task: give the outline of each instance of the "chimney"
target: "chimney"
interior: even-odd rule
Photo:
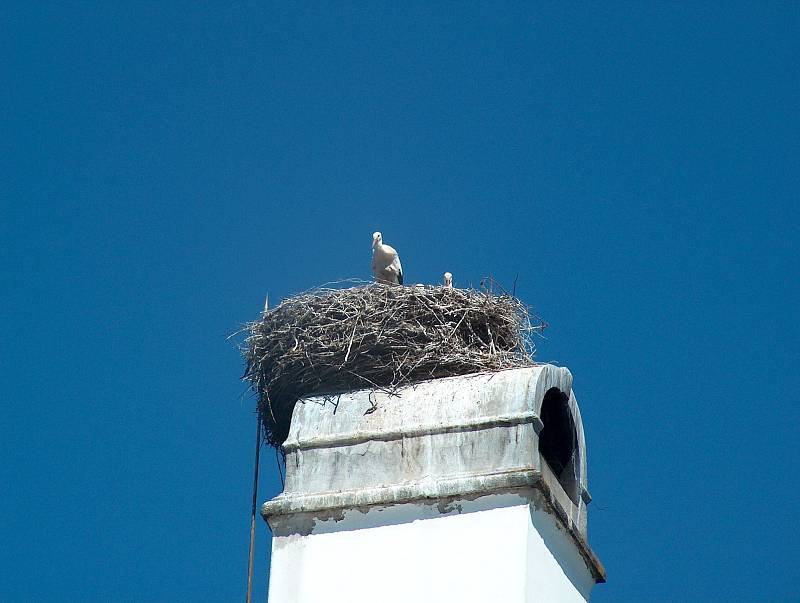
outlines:
[[[273,531],[269,592],[270,603],[372,603],[376,601],[543,602],[587,602],[594,584],[605,581],[604,569],[587,544],[587,505],[591,499],[587,486],[586,451],[582,420],[572,388],[572,375],[565,367],[540,366],[424,381],[391,393],[373,389],[303,398],[295,405],[286,442],[286,479],[284,492],[264,504],[261,512]]]

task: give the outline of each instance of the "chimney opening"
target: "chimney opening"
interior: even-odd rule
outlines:
[[[543,424],[543,428],[539,434],[539,447],[540,453],[555,475],[573,503],[578,504],[579,487],[580,481],[578,474],[579,462],[579,453],[577,443],[577,434],[574,421],[569,406],[569,397],[557,388],[552,388],[546,392],[541,408],[540,415]]]

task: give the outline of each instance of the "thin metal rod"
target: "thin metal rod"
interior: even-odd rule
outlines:
[[[261,443],[261,421],[260,416],[257,416],[257,426],[254,475],[250,534],[249,557],[247,586],[246,603],[251,603],[252,589],[252,582],[254,562],[255,532],[257,503],[257,492],[259,472],[259,463]]]
[[[281,461],[280,454],[277,447],[276,449],[275,447],[276,462],[278,469],[281,481],[281,489],[285,488],[285,482],[283,472],[281,465]]]

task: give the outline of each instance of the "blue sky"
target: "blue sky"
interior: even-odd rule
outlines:
[[[278,4],[114,3],[6,3],[0,8],[2,256],[1,438],[3,494],[0,599],[11,601],[230,601],[244,598],[255,404],[239,381],[243,363],[226,335],[257,315],[267,291],[272,301],[334,279],[369,276],[371,233],[378,228],[401,253],[408,282],[437,282],[445,268],[465,287],[490,274],[508,285],[519,274],[517,293],[551,324],[538,356],[571,368],[587,432],[590,488],[590,543],[608,570],[609,582],[595,589],[594,602],[797,600],[798,398],[798,261],[800,126],[800,9],[794,3],[630,3],[602,6],[549,4]],[[260,522],[255,601],[265,597],[269,535]],[[259,501],[280,490],[272,454],[266,453]]]

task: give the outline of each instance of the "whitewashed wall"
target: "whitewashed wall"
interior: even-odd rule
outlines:
[[[269,591],[270,603],[347,603],[453,601],[465,602],[552,603],[584,602],[595,582],[569,538],[547,512],[533,510],[522,498],[493,496],[457,505],[444,515],[433,505],[400,505],[382,510],[348,511],[342,521],[319,522],[310,535],[274,536]]]

